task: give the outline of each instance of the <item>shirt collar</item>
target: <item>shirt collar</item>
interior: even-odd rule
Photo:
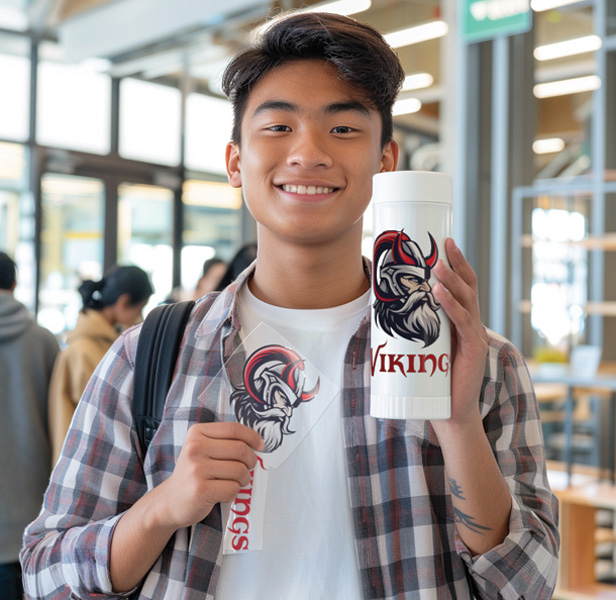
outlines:
[[[218,329],[226,322],[229,321],[233,329],[239,329],[240,325],[237,311],[238,293],[242,286],[247,284],[254,272],[256,264],[256,260],[248,267],[228,286],[216,297],[207,313],[205,318],[198,327],[196,335],[201,336],[214,333]],[[372,273],[372,268],[371,261],[362,255],[364,271],[369,281],[371,281]]]
[[[242,286],[252,277],[256,264],[256,259],[230,284],[216,297],[206,315],[197,330],[196,335],[201,336],[213,333],[222,326],[225,322],[230,321],[232,328],[239,329],[239,322],[237,314],[238,293]]]

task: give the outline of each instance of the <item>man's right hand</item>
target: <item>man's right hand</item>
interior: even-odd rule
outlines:
[[[219,422],[192,425],[189,430],[173,472],[168,479],[145,495],[127,511],[117,523],[111,542],[110,573],[114,591],[129,591],[140,582],[158,558],[171,537],[178,529],[196,524],[208,515],[216,503],[232,501],[242,487],[249,484],[251,471],[258,461],[255,452],[263,449],[263,441],[255,431],[238,423]]]
[[[255,431],[244,425],[235,422],[198,423],[190,427],[173,472],[170,477],[155,490],[158,500],[157,504],[160,508],[159,519],[175,529],[191,526],[205,518],[217,503],[232,501],[242,487],[247,486],[250,481],[250,471],[255,467],[257,460],[255,452],[263,449],[263,440]]]

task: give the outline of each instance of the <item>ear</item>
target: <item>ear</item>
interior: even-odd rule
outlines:
[[[242,186],[240,164],[240,152],[239,145],[234,142],[229,142],[226,147],[225,158],[228,177],[230,185],[235,188],[239,188]]]
[[[130,293],[122,293],[118,298],[115,303],[118,308],[122,310],[132,307],[132,299]]]
[[[380,172],[384,172],[395,171],[398,163],[399,155],[399,147],[396,141],[392,140],[384,146],[381,159],[381,163]]]

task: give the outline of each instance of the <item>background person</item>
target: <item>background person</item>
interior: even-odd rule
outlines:
[[[99,281],[86,280],[80,285],[79,292],[83,300],[83,307],[79,314],[76,326],[67,336],[67,347],[60,355],[54,368],[49,395],[49,414],[53,459],[54,465],[59,455],[75,409],[88,382],[98,364],[119,334],[118,326],[129,327],[141,321],[143,309],[154,291],[146,272],[135,266],[115,266]]]
[[[237,251],[229,263],[225,272],[219,282],[216,290],[221,291],[227,287],[232,282],[257,258],[257,242],[250,242],[241,246]]]
[[[194,299],[196,300],[217,289],[220,282],[227,269],[227,264],[221,259],[217,257],[213,257],[204,262],[202,274],[197,284]]]
[[[0,504],[0,599],[5,600],[22,600],[21,570],[18,560],[24,528],[38,514],[51,469],[51,454],[48,427],[47,395],[53,365],[59,350],[57,341],[50,332],[36,324],[25,306],[14,298],[13,293],[17,283],[15,262],[5,253],[0,251]]]

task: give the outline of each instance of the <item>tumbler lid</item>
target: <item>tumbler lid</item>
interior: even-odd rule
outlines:
[[[450,176],[444,173],[423,171],[393,171],[375,174],[373,178],[373,203],[396,202],[434,202],[452,205],[452,181]]]

